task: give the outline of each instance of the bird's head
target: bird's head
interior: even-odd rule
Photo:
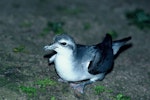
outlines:
[[[59,54],[66,54],[67,56],[67,53],[71,53],[76,49],[76,45],[74,39],[70,36],[66,34],[62,34],[60,35],[56,35],[53,40],[53,43],[50,45],[44,47],[44,48],[46,51],[49,50],[53,50],[57,52]]]

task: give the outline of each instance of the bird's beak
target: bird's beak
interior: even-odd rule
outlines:
[[[55,43],[50,45],[44,46],[44,50],[46,51],[51,50],[55,50],[57,47],[57,43],[56,45]]]

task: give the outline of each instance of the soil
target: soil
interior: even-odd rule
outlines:
[[[150,51],[149,47],[150,39],[150,30],[146,29],[142,30],[133,25],[129,25],[125,14],[127,11],[131,11],[137,8],[140,8],[149,13],[150,13],[150,1],[148,0],[88,0],[1,0],[0,5],[0,100],[79,100],[77,99],[84,100],[150,100]],[[114,69],[106,76],[104,80],[96,82],[92,84],[87,86],[83,95],[75,93],[68,83],[62,83],[57,81],[58,77],[59,78],[54,69],[54,65],[48,65],[47,59],[44,59],[43,56],[47,53],[43,49],[44,46],[51,43],[53,38],[57,32],[65,32],[72,36],[77,43],[89,45],[95,44],[101,42],[104,37],[106,33],[111,31],[114,30],[117,32],[117,36],[113,38],[114,40],[119,39],[130,36],[132,36],[132,40],[129,42],[133,45],[118,55],[118,56],[115,60]],[[61,29],[56,30],[52,29],[52,31],[46,30],[48,21],[52,23],[58,27]],[[99,86],[103,87],[103,89],[99,89],[97,93],[95,88]],[[62,26],[56,25],[63,22]]]

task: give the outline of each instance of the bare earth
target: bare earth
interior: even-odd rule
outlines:
[[[150,100],[150,43],[150,30],[141,30],[136,27],[132,25],[128,25],[128,21],[125,16],[125,12],[134,10],[136,8],[141,8],[150,14],[150,0],[81,0],[15,0],[1,0],[0,3],[0,100],[79,100],[77,99],[85,100]],[[44,28],[47,27],[47,22],[63,22],[63,30],[69,34],[74,37],[77,43],[85,44],[89,45],[101,42],[106,33],[114,29],[119,35],[113,39],[118,39],[123,38],[128,36],[132,36],[132,40],[130,42],[134,45],[128,49],[121,53],[115,61],[114,67],[112,71],[106,77],[103,81],[98,81],[91,85],[88,85],[85,89],[85,95],[78,95],[74,93],[73,89],[69,87],[69,84],[65,83],[61,83],[57,81],[58,77],[56,73],[53,65],[48,66],[47,60],[42,57],[47,53],[43,49],[44,46],[52,42],[53,35],[56,35],[54,31],[47,32]],[[103,87],[97,94],[95,88],[99,86]],[[122,97],[127,98],[125,99],[120,99]],[[119,99],[119,94],[121,97]]]

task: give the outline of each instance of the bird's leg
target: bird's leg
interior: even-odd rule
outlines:
[[[83,82],[78,84],[74,83],[70,83],[70,86],[75,90],[78,92],[82,93],[83,95],[84,91],[84,87],[89,84],[93,83],[93,82],[89,80],[90,81]]]
[[[102,80],[105,76],[105,73],[102,73],[100,74],[96,77],[84,82],[78,84],[74,83],[70,83],[70,86],[74,88],[77,92],[79,92],[83,94],[84,92],[84,87],[89,84],[91,84],[96,81],[98,80]]]

